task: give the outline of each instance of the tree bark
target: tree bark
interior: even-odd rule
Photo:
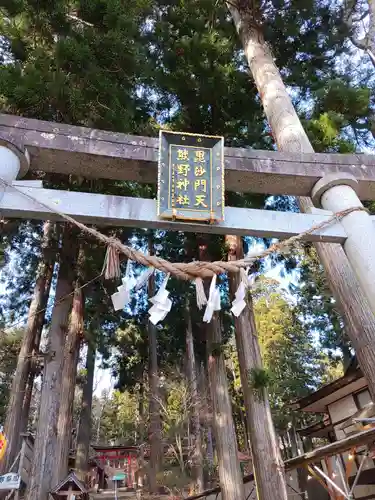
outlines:
[[[208,423],[207,428],[207,458],[209,465],[211,469],[214,467],[214,453],[213,438],[212,434],[211,419]]]
[[[263,370],[263,366],[255,323],[251,294],[247,292],[246,307],[240,315],[234,318],[237,349],[238,353],[241,382],[243,390],[254,473],[259,498],[263,500],[287,500],[287,489],[284,468],[272,420],[271,412],[266,387],[254,389],[251,385],[251,377],[254,370]],[[226,236],[226,243],[229,250],[228,260],[243,259],[243,248],[241,236]],[[241,281],[241,276],[237,273],[229,276],[230,291],[233,298]]]
[[[40,343],[44,324],[45,312],[48,302],[52,281],[54,266],[54,261],[53,257],[56,257],[56,248],[50,248],[49,253],[51,258],[47,267],[45,286],[41,309],[44,311],[37,315],[37,321],[35,337],[33,350],[32,350],[31,354],[39,354],[40,350]],[[22,416],[21,432],[27,432],[31,404],[33,396],[34,382],[36,376],[40,373],[41,367],[40,363],[37,359],[31,360],[28,381],[23,403]],[[46,224],[51,224],[48,220]]]
[[[139,397],[138,404],[139,426],[140,445],[139,452],[139,468],[137,474],[137,488],[143,488],[145,481],[144,482],[145,474],[145,463],[144,454],[145,442],[144,444],[145,436],[145,429],[144,394],[144,374],[142,374],[142,379],[140,385],[138,397]]]
[[[22,419],[20,428],[20,432],[23,433],[27,432],[28,426],[29,416],[32,398],[33,392],[35,372],[32,366],[29,373],[28,380],[24,396],[22,411]]]
[[[24,420],[23,412],[24,410],[23,404],[26,388],[29,378],[29,374],[34,344],[38,330],[42,330],[45,314],[45,308],[47,304],[53,271],[55,255],[50,248],[52,243],[54,226],[50,221],[46,221],[43,229],[42,256],[37,273],[37,277],[32,300],[29,308],[28,319],[17,362],[17,365],[13,380],[4,428],[8,441],[7,453],[5,459],[1,464],[0,469],[2,473],[5,473],[13,462],[20,448],[20,434]]]
[[[248,63],[260,95],[265,112],[279,150],[294,153],[313,153],[313,148],[304,130],[276,66],[270,50],[257,23],[256,16],[252,10],[249,3],[241,0],[232,0],[226,2],[231,13],[238,33],[241,40]],[[324,243],[315,243],[315,247],[325,270],[332,292],[336,299],[346,325],[348,334],[356,351],[359,363],[367,380],[372,398],[375,398],[375,351],[372,346],[375,345],[375,317],[352,269],[341,245]],[[303,197],[298,199],[301,211],[306,212],[313,206],[310,198]]]
[[[369,56],[371,63],[375,68],[375,0],[367,0],[368,8],[366,12],[359,12],[355,10],[359,0],[346,0],[343,5],[342,19],[349,31],[349,37],[354,46],[361,50],[365,51]],[[361,39],[356,36],[356,31],[363,31],[362,29],[358,30],[358,26],[366,17],[368,20],[367,34]],[[353,19],[356,14],[357,19]]]
[[[57,435],[57,425],[60,402],[63,355],[69,315],[71,308],[75,265],[74,265],[77,255],[77,236],[70,226],[66,223],[63,231],[60,263],[57,281],[55,301],[53,309],[49,337],[49,350],[45,358],[44,371],[39,416],[34,448],[34,457],[27,495],[27,500],[47,500],[50,489],[56,485],[53,483],[55,466]]]
[[[245,498],[242,475],[238,459],[238,449],[232,412],[232,408],[228,388],[224,356],[221,351],[219,352],[222,340],[221,333],[221,320],[216,312],[210,323],[206,326],[207,339],[208,375],[211,395],[214,430],[219,472],[221,490],[223,500],[240,500]]]
[[[202,361],[199,372],[199,393],[201,397],[201,407],[200,411],[201,415],[201,424],[203,424],[204,432],[204,436],[206,440],[205,458],[208,466],[209,478],[210,484],[212,477],[212,473],[214,466],[214,451],[212,435],[212,415],[210,399],[206,381],[207,381],[208,376],[204,365]]]
[[[61,392],[61,400],[57,428],[57,434],[56,461],[54,482],[56,484],[65,478],[68,472],[68,465],[73,423],[73,409],[79,351],[82,339],[84,316],[84,299],[80,280],[76,281],[69,329],[65,345]]]
[[[244,440],[245,450],[249,453],[250,453],[249,444],[250,440],[248,434],[247,419],[245,413],[242,408],[239,408],[239,413],[241,424],[242,430],[244,434]]]
[[[88,346],[86,364],[86,379],[83,387],[82,398],[82,405],[81,409],[77,440],[76,465],[77,472],[80,479],[84,481],[88,466],[89,450],[90,446],[91,432],[91,419],[92,405],[93,389],[95,368],[96,350],[93,344],[89,339]]]
[[[186,320],[186,341],[187,363],[190,390],[192,407],[191,410],[192,434],[193,439],[192,446],[193,450],[192,457],[192,468],[194,483],[194,493],[198,493],[202,492],[204,488],[203,469],[202,435],[201,433],[200,416],[200,404],[198,390],[198,384],[197,373],[192,326],[189,300],[187,297],[186,302],[185,318]]]
[[[149,466],[149,487],[150,493],[157,493],[157,474],[161,469],[163,448],[162,450],[161,429],[161,422],[159,404],[159,382],[158,371],[156,327],[149,321],[148,324],[149,346],[149,415],[150,419],[149,428],[150,457]],[[152,297],[155,293],[154,275],[149,278],[149,297]],[[150,237],[149,244],[149,248],[150,256],[152,253],[152,241]]]
[[[222,350],[222,328],[220,316],[215,312],[210,323],[206,324],[206,342],[207,356],[208,378],[212,404],[212,409],[213,423],[221,491],[223,500],[244,500],[245,494],[242,475],[238,458],[238,450],[231,402],[229,394],[225,362],[224,356]],[[199,260],[211,260],[205,242],[199,246]],[[209,283],[205,282],[206,294],[209,292]]]

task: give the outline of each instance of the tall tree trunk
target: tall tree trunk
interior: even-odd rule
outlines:
[[[186,342],[187,364],[190,390],[192,407],[191,410],[192,434],[193,439],[192,442],[193,451],[192,456],[192,467],[194,483],[194,492],[198,493],[202,492],[204,487],[203,470],[202,433],[201,435],[200,414],[200,404],[198,390],[198,384],[196,362],[195,356],[190,307],[189,300],[187,296],[185,310],[186,332]]]
[[[22,419],[20,428],[20,432],[23,433],[27,432],[28,426],[29,416],[32,398],[33,392],[35,374],[35,370],[33,366],[32,366],[29,373],[28,380],[24,396],[22,411]]]
[[[55,256],[55,252],[51,251],[54,229],[54,225],[49,221],[44,224],[43,233],[42,250],[43,254],[39,266],[37,273],[37,277],[32,300],[29,308],[28,319],[17,362],[17,365],[12,384],[4,428],[8,441],[8,445],[6,457],[2,462],[0,466],[1,472],[5,473],[13,462],[20,448],[20,434],[24,420],[23,411],[24,409],[23,404],[26,387],[28,382],[34,343],[37,335],[38,329],[42,330],[45,314],[45,308],[47,304],[53,271]]]
[[[34,457],[27,495],[27,500],[47,500],[49,492],[53,486],[57,438],[57,425],[60,402],[62,370],[63,364],[63,354],[70,310],[71,310],[75,265],[77,254],[77,235],[70,225],[65,224],[63,232],[59,271],[57,280],[55,301],[53,309],[49,337],[49,349],[45,359],[42,389],[38,424],[34,448]]]
[[[224,356],[222,350],[222,327],[219,314],[215,312],[210,322],[206,326],[206,338],[208,378],[212,404],[212,412],[221,491],[223,500],[244,500],[245,495],[242,475],[238,458],[238,450],[231,402],[229,394],[225,362]],[[211,260],[207,248],[207,243],[199,246],[200,253],[199,260]],[[209,287],[209,283],[205,283],[207,294]]]
[[[375,0],[367,0],[366,11],[359,11],[360,2],[357,0],[346,0],[343,4],[343,8],[342,19],[348,30],[348,34],[349,38],[355,47],[367,53],[373,66],[375,67]],[[357,26],[363,23],[363,14],[366,17],[367,31],[361,39],[357,36],[356,30],[363,33],[363,26]],[[360,20],[355,20],[356,15]],[[358,10],[354,8],[357,6]]]
[[[287,489],[283,463],[273,424],[267,391],[265,387],[254,389],[251,385],[251,377],[254,372],[263,370],[263,366],[255,323],[251,294],[247,293],[247,306],[239,316],[234,318],[237,349],[238,353],[241,382],[243,390],[254,472],[258,496],[261,500],[287,500]],[[243,259],[243,254],[242,238],[238,236],[226,236],[226,243],[229,250],[228,260]],[[241,281],[239,273],[229,276],[230,291],[233,297]]]
[[[228,388],[226,370],[224,356],[220,349],[222,340],[221,331],[221,320],[216,312],[210,323],[206,326],[207,339],[208,375],[211,395],[214,430],[219,472],[221,490],[223,500],[240,500],[245,498],[243,482],[241,471],[238,459],[238,449],[232,412],[232,408]]]
[[[40,351],[40,343],[42,335],[45,317],[45,312],[48,302],[52,281],[54,265],[54,257],[56,257],[56,248],[50,248],[49,251],[50,259],[47,268],[45,286],[41,309],[44,311],[37,315],[38,317],[35,335],[34,346],[31,353],[35,355],[38,355]],[[21,432],[26,432],[28,427],[30,408],[32,400],[35,378],[40,372],[41,368],[39,360],[33,358],[31,361],[28,380],[23,403],[22,415]],[[47,224],[51,224],[49,221]]]
[[[76,464],[76,468],[80,479],[84,481],[88,466],[89,450],[90,446],[91,432],[91,422],[92,402],[94,378],[95,368],[96,350],[92,341],[89,338],[86,363],[86,379],[83,387],[82,398],[82,403],[80,417],[77,440]]]
[[[56,461],[54,483],[58,483],[65,478],[68,472],[68,465],[73,423],[73,409],[79,351],[82,339],[84,316],[84,299],[81,287],[82,283],[80,279],[76,280],[69,330],[67,336],[65,345],[61,392],[61,400],[57,428],[57,434]],[[84,253],[81,248],[79,256],[78,268],[81,266],[81,262],[84,258]]]
[[[138,405],[139,425],[140,446],[139,453],[139,469],[137,475],[137,487],[143,488],[144,485],[145,467],[144,451],[145,447],[145,429],[144,394],[144,377],[142,373],[142,380],[140,384],[139,393],[138,397],[139,397]]]
[[[201,397],[201,422],[203,425],[204,430],[204,434],[206,441],[206,459],[209,469],[209,477],[211,482],[211,474],[213,470],[214,464],[213,458],[214,452],[212,434],[212,415],[210,399],[206,381],[207,381],[208,376],[204,365],[202,361],[199,371],[199,393]]]
[[[304,130],[292,103],[269,48],[264,39],[263,34],[257,21],[257,13],[253,12],[249,2],[240,0],[232,0],[226,2],[241,40],[248,63],[260,95],[265,112],[279,150],[294,153],[313,153],[313,148]],[[375,398],[375,351],[373,347],[375,343],[375,317],[348,261],[342,246],[338,244],[316,243],[315,247],[323,265],[330,284],[331,290],[337,300],[346,325],[348,334],[356,351],[358,360],[369,385],[369,390],[373,399]],[[299,198],[300,209],[304,212],[308,211],[313,205],[310,198]]]
[[[140,439],[140,443],[143,443],[145,439],[146,435],[145,436],[146,431],[145,424],[145,417],[144,396],[144,374],[142,374],[142,380],[139,387],[138,399],[139,397],[138,404],[139,426],[138,425]]]
[[[240,417],[242,430],[244,434],[244,438],[245,450],[249,453],[250,451],[249,446],[250,440],[248,434],[248,428],[247,419],[242,407],[239,408],[239,413]]]
[[[150,419],[149,428],[150,457],[149,466],[149,487],[150,493],[157,493],[157,473],[161,470],[162,458],[161,424],[159,401],[160,396],[159,391],[158,363],[157,356],[157,331],[155,326],[149,320],[148,324],[149,346],[149,415]],[[154,275],[149,278],[149,297],[152,297],[155,293]],[[149,252],[151,256],[153,246],[152,237],[149,237]]]

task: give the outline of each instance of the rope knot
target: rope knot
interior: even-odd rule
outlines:
[[[111,242],[112,238],[109,238],[109,244],[108,244],[104,262],[103,269],[105,279],[107,280],[120,278],[121,274],[120,263],[120,256],[119,252],[112,241]]]

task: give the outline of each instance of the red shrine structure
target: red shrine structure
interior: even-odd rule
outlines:
[[[138,458],[139,450],[138,446],[124,446],[120,445],[114,446],[91,445],[95,453],[95,462],[97,465],[98,483],[101,490],[106,489],[113,489],[115,479],[119,484],[119,486],[126,487],[130,489],[136,489],[136,473],[139,468],[139,462]]]

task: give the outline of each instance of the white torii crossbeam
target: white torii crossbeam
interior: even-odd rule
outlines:
[[[48,210],[35,201],[23,195],[19,190],[58,211],[66,214],[85,224],[94,224],[98,226],[122,226],[217,234],[227,234],[284,239],[300,234],[329,219],[332,214],[319,210],[314,214],[307,214],[227,207],[225,211],[225,221],[215,224],[206,224],[189,221],[185,222],[161,219],[157,216],[155,200],[138,198],[47,189],[42,188],[39,181],[17,181],[16,185],[18,190],[7,188],[0,199],[0,214],[7,218],[17,218],[63,220],[58,215]],[[306,240],[327,242],[344,243],[347,235],[338,221],[305,237]],[[33,187],[28,186],[29,182],[33,182]]]

